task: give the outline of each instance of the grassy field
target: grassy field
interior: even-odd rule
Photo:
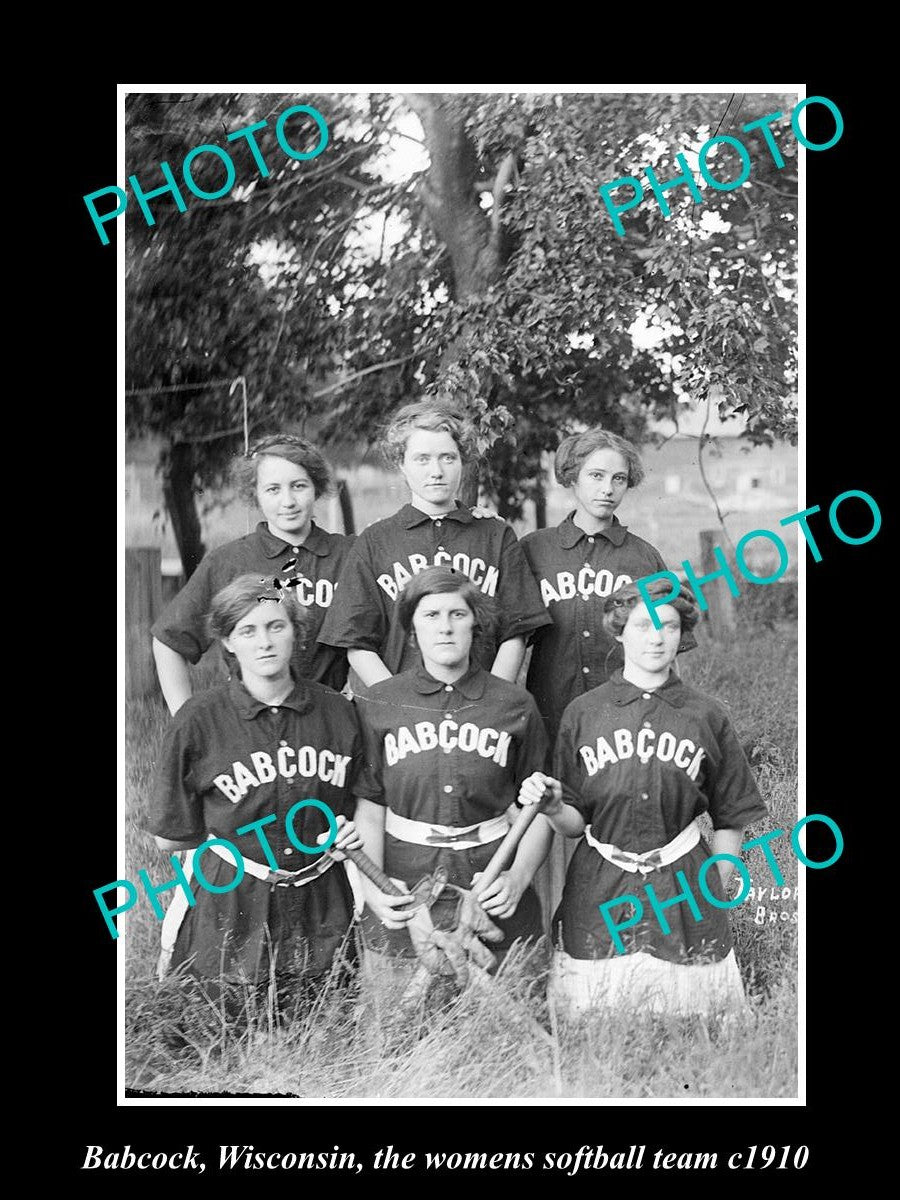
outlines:
[[[773,900],[768,894],[772,881],[756,850],[749,861],[755,887],[766,887],[766,899],[754,897],[732,912],[739,961],[752,1011],[746,1018],[714,1021],[608,1015],[570,1025],[548,1009],[544,994],[545,947],[509,958],[495,980],[475,983],[453,1002],[414,1025],[397,1023],[394,984],[359,977],[345,992],[336,985],[322,991],[313,1008],[286,1026],[275,1023],[270,1003],[249,998],[241,1020],[226,1022],[216,1005],[154,980],[160,926],[144,901],[122,919],[120,950],[126,954],[126,1082],[129,1087],[165,1094],[217,1092],[318,1097],[658,1097],[787,1097],[797,1094],[797,864],[784,838],[773,844],[791,895]],[[772,628],[759,627],[743,642],[723,648],[707,643],[683,659],[683,677],[728,704],[770,810],[770,820],[747,830],[747,838],[775,827],[792,828],[797,809],[796,626],[780,621]],[[126,723],[126,875],[133,880],[142,866],[157,880],[172,877],[165,859],[142,828],[152,770],[167,717],[161,702],[139,702],[129,706]],[[171,1035],[176,1020],[186,1033],[186,1044],[174,1049]]]

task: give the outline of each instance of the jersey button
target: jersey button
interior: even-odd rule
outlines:
[[[295,546],[291,548],[294,554],[298,554],[300,549],[298,546]]]
[[[290,847],[286,847],[283,852],[286,856],[288,855],[292,855],[294,850]]]
[[[585,674],[589,674],[589,668],[585,666],[585,667],[582,668],[582,672]]]
[[[651,694],[647,692],[643,692],[642,697],[645,699],[649,699],[651,698]]]
[[[276,714],[280,711],[277,707],[271,707],[270,710],[271,713]]]
[[[587,638],[591,636],[590,631],[586,630],[584,631],[583,632],[583,637]]]
[[[438,519],[438,520],[435,521],[435,527],[439,529],[442,528],[442,521]]]
[[[446,684],[444,688],[445,692],[452,692],[453,688],[451,684]]]
[[[591,535],[588,539],[589,543],[593,545],[595,542],[595,538]]]
[[[281,740],[279,744],[283,747],[288,745],[286,744],[288,744],[286,740]]]
[[[645,792],[641,794],[641,798],[644,800],[648,800],[649,798],[649,794]]]
[[[643,728],[651,728],[651,722],[647,721],[643,721]]]
[[[444,789],[443,789],[445,793],[450,793],[454,790],[453,789],[452,785],[444,785]]]

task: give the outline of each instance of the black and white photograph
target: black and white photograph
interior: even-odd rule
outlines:
[[[97,252],[117,257],[122,355],[120,551],[124,565],[120,857],[92,898],[121,973],[120,1085],[125,1103],[231,1097],[339,1103],[805,1104],[806,878],[840,872],[846,829],[827,793],[803,796],[805,575],[836,547],[861,561],[882,520],[862,474],[834,495],[805,495],[804,205],[808,157],[826,158],[845,133],[841,107],[801,85],[472,86],[297,88],[118,84],[121,171],[82,198]]]

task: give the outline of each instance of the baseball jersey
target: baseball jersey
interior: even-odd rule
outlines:
[[[320,799],[336,814],[352,816],[356,795],[372,790],[359,779],[363,766],[361,733],[355,708],[346,697],[314,682],[298,681],[283,703],[271,707],[251,696],[238,678],[189,699],[175,715],[166,732],[155,771],[147,830],[170,840],[199,844],[213,836],[229,841],[247,858],[264,865],[269,861],[255,832],[237,833],[237,829],[268,817],[261,829],[280,869],[295,871],[319,860],[291,844],[284,817],[299,800]],[[275,887],[246,873],[238,888],[220,895],[195,887],[196,905],[188,910],[178,936],[173,964],[190,963],[191,972],[205,978],[227,976],[265,980],[268,961],[267,943],[285,959],[300,942],[312,973],[327,968],[352,919],[352,897],[344,870],[335,865],[303,887]],[[296,839],[314,847],[317,836],[330,828],[324,813],[307,805],[291,819]],[[200,862],[204,876],[217,886],[226,886],[236,875],[232,863],[207,850]]]
[[[526,636],[550,621],[514,531],[500,518],[475,518],[469,509],[457,503],[456,509],[433,518],[408,503],[392,517],[374,523],[360,534],[348,556],[333,603],[323,623],[318,639],[326,646],[376,651],[392,675],[415,666],[420,658],[401,627],[398,614],[398,597],[413,575],[433,565],[446,565],[459,570],[495,602],[498,624],[493,638],[478,638],[472,648],[472,658],[489,670],[500,644],[515,636]]]
[[[206,630],[206,615],[217,592],[243,574],[297,578],[300,584],[290,590],[312,622],[308,635],[295,645],[292,663],[299,677],[321,682],[337,690],[343,687],[347,674],[346,654],[332,647],[318,645],[316,639],[321,623],[333,600],[337,580],[353,541],[352,537],[327,532],[313,523],[303,545],[292,545],[273,535],[265,522],[260,522],[253,532],[213,550],[204,557],[184,587],[167,606],[151,628],[152,635],[191,663],[197,663],[212,641]],[[226,671],[230,676],[234,659],[220,647]],[[284,564],[296,559],[296,568],[284,572]]]
[[[526,686],[533,695],[547,724],[549,736],[554,739],[564,709],[574,698],[606,681],[613,669],[623,663],[621,646],[602,628],[603,600],[618,588],[641,577],[667,569],[658,551],[649,543],[629,532],[614,516],[609,530],[590,535],[573,523],[574,510],[556,527],[534,531],[522,538],[521,547],[531,567],[552,622],[535,633]]]
[[[357,697],[365,737],[369,799],[410,820],[462,828],[502,815],[516,800],[521,780],[546,766],[548,744],[542,721],[532,698],[524,689],[496,677],[477,664],[451,685],[436,680],[421,666],[375,684],[365,698]],[[459,850],[408,843],[385,832],[384,870],[412,887],[424,875],[446,866],[450,882],[468,888],[475,873],[484,869],[499,845],[499,839],[468,849]],[[507,935],[500,949],[518,936],[540,935],[541,922],[539,902],[530,887],[521,899],[515,915],[500,923]],[[406,931],[388,931],[367,913],[366,936],[398,953],[411,952]],[[436,926],[453,927],[456,915],[456,895],[447,891],[430,910]]]
[[[724,707],[672,674],[658,690],[644,690],[625,680],[618,670],[608,682],[571,702],[563,715],[555,749],[554,775],[563,783],[565,800],[582,815],[596,840],[636,854],[662,848],[704,811],[709,813],[715,829],[743,827],[769,814]],[[584,838],[579,842],[569,866],[564,892],[552,926],[561,933],[562,947],[571,957],[586,959],[614,956],[616,952],[598,905],[625,893],[637,895],[644,907],[643,920],[620,934],[629,952],[640,950],[674,963],[724,958],[733,945],[727,912],[710,905],[699,888],[696,872],[712,852],[703,838],[679,860],[645,875],[627,872],[604,858]],[[703,919],[698,922],[685,902],[664,910],[672,932],[666,936],[642,888],[649,882],[662,903],[683,891],[674,873],[684,871]],[[719,900],[724,898],[716,866],[706,871],[706,886]],[[610,910],[611,920],[623,921],[631,914],[627,905]]]

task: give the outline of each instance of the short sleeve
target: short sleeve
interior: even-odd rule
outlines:
[[[152,785],[149,819],[145,827],[150,833],[175,841],[193,841],[199,845],[206,837],[202,800],[196,793],[192,776],[192,723],[183,717],[183,708],[167,730],[162,744]]]
[[[522,747],[516,763],[515,782],[517,790],[521,782],[536,771],[546,771],[549,748],[549,743],[544,723],[534,701],[529,694],[525,728],[522,741]]]
[[[496,598],[499,620],[496,640],[500,643],[514,637],[524,637],[540,627],[552,625],[552,621],[542,601],[538,585],[524,552],[510,526],[505,526],[501,548],[500,580]]]
[[[193,665],[198,662],[212,641],[206,630],[206,618],[213,595],[211,565],[210,560],[207,556],[200,563],[185,585],[166,607],[151,628],[152,636],[175,651]]]
[[[386,807],[387,801],[384,793],[383,774],[383,745],[381,731],[375,728],[371,718],[372,712],[371,701],[361,696],[356,696],[353,701],[359,720],[362,748],[361,765],[354,782],[353,791],[356,796]]]
[[[386,597],[376,580],[365,551],[365,537],[360,535],[351,549],[340,574],[332,602],[318,635],[318,643],[340,648],[369,650],[380,654],[388,634],[390,621]]]
[[[561,782],[563,794],[563,802],[573,807],[586,822],[590,823],[592,816],[591,807],[583,801],[581,793],[581,782],[578,760],[575,748],[577,719],[572,715],[571,704],[563,715],[559,728],[554,749],[553,776]]]
[[[767,807],[760,794],[750,766],[730,721],[722,714],[721,727],[717,735],[718,756],[715,763],[711,757],[707,763],[706,790],[710,816],[715,829],[742,828],[769,815]]]

